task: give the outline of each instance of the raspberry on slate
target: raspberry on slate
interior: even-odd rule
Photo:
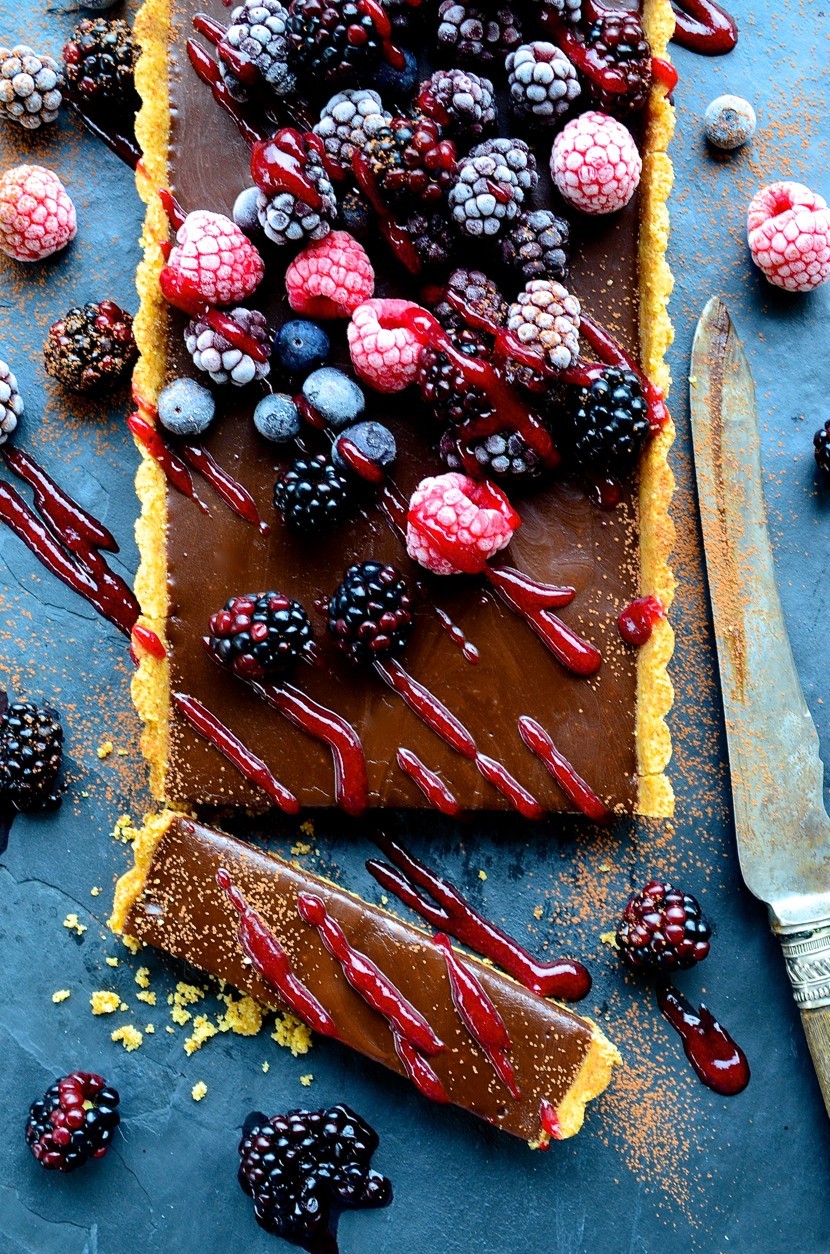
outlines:
[[[137,360],[138,352],[133,332],[133,318],[110,299],[71,309],[51,327],[44,348],[44,360],[46,371],[69,389],[81,393],[89,393],[111,390],[123,381]]]
[[[555,125],[568,110],[580,94],[580,86],[576,70],[566,55],[555,45],[541,40],[521,46],[508,56],[506,63],[512,108],[516,114],[546,125]]]
[[[694,897],[676,888],[669,882],[652,880],[629,898],[617,930],[616,937],[621,960],[630,970],[664,974],[678,969],[687,969],[706,958],[710,949],[711,929]]]
[[[495,5],[489,0],[442,0],[438,12],[437,44],[440,51],[451,57],[453,62],[478,68],[500,61],[521,42],[521,23],[516,11],[508,5]]]
[[[289,96],[296,91],[296,76],[290,61],[291,48],[287,33],[288,13],[281,0],[245,0],[231,12],[230,24],[222,41],[253,63],[261,83],[279,97]],[[219,66],[226,85],[235,99],[245,101],[249,95],[248,86],[237,77],[220,55]]]
[[[527,280],[545,278],[561,281],[567,276],[569,255],[570,229],[567,221],[548,209],[539,209],[531,212],[523,213],[508,227],[500,243],[501,257],[505,265],[518,272]]]
[[[508,311],[507,326],[520,342],[538,353],[555,369],[565,369],[575,361],[579,352],[580,302],[561,284],[548,279],[535,279],[528,282]]]
[[[623,93],[606,90],[596,79],[591,78],[587,85],[595,106],[603,112],[622,117],[642,109],[647,102],[653,79],[651,46],[645,34],[641,18],[635,13],[609,13],[599,16],[589,29],[586,42],[604,65],[622,73],[628,88]]]
[[[291,669],[312,641],[312,628],[308,615],[300,603],[279,592],[233,596],[210,620],[210,647],[217,659],[242,678],[257,681],[281,678]]]
[[[0,178],[0,250],[17,261],[34,262],[50,256],[66,247],[76,237],[77,223],[75,207],[58,176],[44,166],[22,165],[7,170]]]
[[[588,111],[569,122],[554,140],[550,168],[557,190],[571,206],[591,215],[614,213],[628,204],[639,184],[642,167],[642,161],[633,136],[623,124],[601,112]]]
[[[11,49],[0,46],[0,117],[12,121],[29,130],[35,130],[56,120],[62,101],[65,82],[61,68],[51,56],[37,53],[27,45],[18,45]]]
[[[30,702],[19,702],[7,706],[0,717],[0,799],[22,812],[56,809],[61,801],[57,780],[62,761],[63,731],[58,714],[48,706],[40,707]]]
[[[241,303],[256,290],[264,274],[264,264],[257,249],[230,219],[219,213],[201,210],[189,213],[176,235],[176,245],[160,275],[160,284],[163,294],[170,303],[190,314],[202,313],[202,305],[221,306]]]
[[[402,391],[417,378],[421,353],[421,346],[411,331],[400,325],[400,319],[405,310],[418,307],[411,302],[397,299],[373,299],[361,305],[354,313],[348,328],[348,341],[352,363],[357,374],[379,392],[390,393]]]
[[[253,1199],[256,1220],[266,1231],[307,1249],[321,1249],[328,1237],[327,1249],[337,1249],[333,1234],[341,1211],[384,1207],[393,1199],[390,1181],[371,1168],[371,1160],[379,1141],[373,1129],[344,1104],[313,1112],[296,1110],[267,1119],[263,1114],[253,1113],[246,1119],[239,1148],[238,1181],[244,1192]]]
[[[267,376],[270,369],[269,355],[271,347],[271,336],[264,315],[259,311],[239,307],[230,311],[227,316],[243,333],[249,341],[267,355],[263,362],[241,348],[233,345],[221,332],[214,329],[201,317],[188,322],[184,334],[185,344],[197,369],[208,374],[213,382],[219,384],[231,383],[237,386],[243,386]]]
[[[294,311],[312,318],[347,318],[364,302],[372,297],[375,284],[374,270],[365,250],[359,242],[346,231],[331,231],[324,238],[314,241],[295,257],[286,270],[285,281],[289,303]]]
[[[412,600],[408,582],[395,567],[376,561],[367,561],[350,566],[331,599],[328,606],[328,629],[340,647],[354,662],[365,663],[402,651],[406,646],[412,627]]]
[[[18,383],[15,375],[7,364],[0,359],[0,445],[4,444],[17,427],[18,422],[24,411],[24,403],[18,387]]]
[[[315,534],[337,524],[348,512],[351,502],[351,484],[346,475],[338,470],[323,454],[308,458],[304,457],[295,460],[276,483],[274,491],[274,503],[277,510],[291,529],[304,534]]]
[[[830,279],[830,211],[825,200],[802,184],[790,180],[771,184],[757,192],[750,204],[747,217],[748,241],[753,261],[771,284],[786,290],[804,292],[813,290]]]
[[[106,1154],[120,1121],[118,1092],[109,1086],[99,1074],[78,1071],[59,1079],[47,1090],[43,1097],[32,1103],[26,1122],[25,1139],[37,1161],[46,1169],[72,1172],[90,1160],[101,1158]]]
[[[647,403],[643,396],[639,377],[631,371],[609,366],[588,390],[581,389],[577,392],[575,404],[565,408],[557,435],[573,463],[584,471],[601,475],[607,474],[623,476],[634,469],[650,433]]]
[[[137,49],[129,26],[121,19],[85,18],[77,25],[69,42],[65,45],[63,52],[70,97],[85,103],[117,110],[136,110],[139,102],[134,83],[134,77]]]
[[[521,520],[500,488],[487,481],[476,481],[463,474],[450,472],[422,480],[411,497],[408,508],[406,542],[409,556],[436,575],[480,574],[490,557],[508,545]]]
[[[436,70],[430,78],[422,82],[416,100],[416,107],[424,114],[432,118],[442,127],[465,138],[476,138],[491,128],[496,123],[495,89],[491,80],[472,71],[457,69]]]

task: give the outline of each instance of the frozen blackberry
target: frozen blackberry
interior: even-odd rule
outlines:
[[[444,296],[434,308],[434,312],[445,328],[454,332],[466,327],[465,317],[448,298],[450,294],[458,298],[469,312],[496,328],[505,325],[508,305],[497,283],[481,271],[461,267],[451,273],[447,282]]]
[[[470,387],[465,376],[443,351],[425,347],[419,359],[418,383],[422,398],[439,421],[460,425],[469,419],[488,418],[493,414],[492,402],[483,391]],[[454,347],[465,356],[487,358],[492,347],[488,338],[469,328],[463,327],[450,334]]]
[[[310,205],[290,191],[281,191],[274,195],[260,189],[258,204],[258,214],[259,222],[267,237],[275,243],[281,245],[305,242],[322,238],[328,234],[337,214],[337,202],[331,181],[320,156],[313,147],[307,147],[304,173],[314,187],[320,199],[320,205]]]
[[[25,1139],[34,1157],[45,1169],[72,1172],[92,1159],[98,1159],[106,1154],[120,1121],[118,1091],[108,1086],[101,1076],[93,1073],[75,1072],[56,1081],[41,1098],[32,1103],[26,1122]]]
[[[184,334],[185,344],[197,369],[209,375],[213,382],[219,384],[231,383],[237,386],[243,386],[267,376],[270,368],[269,360],[261,361],[239,347],[233,345],[220,331],[216,330],[204,318],[197,318],[187,324]],[[269,356],[271,346],[271,336],[264,316],[260,311],[237,308],[228,312],[226,317],[244,332],[244,336]]]
[[[447,70],[438,70],[421,84],[416,103],[419,109],[443,127],[464,138],[476,138],[492,128],[496,122],[495,88],[490,80],[475,73],[456,68]]]
[[[514,137],[495,137],[484,141],[471,150],[470,156],[476,158],[482,156],[492,157],[512,172],[523,195],[529,195],[537,186],[539,179],[536,160],[529,146],[524,140]]]
[[[570,24],[575,26],[579,24],[582,16],[582,0],[540,0],[541,15],[538,23],[543,26],[546,12],[554,14]]]
[[[391,125],[392,117],[384,108],[380,97],[376,91],[368,89],[347,89],[332,97],[324,107],[313,131],[322,138],[328,157],[344,170],[349,168],[355,147],[363,148],[379,129]]]
[[[293,48],[294,62],[305,89],[313,89],[316,84],[349,83],[359,74],[365,75],[382,61],[384,38],[376,23],[372,5],[356,0],[291,0],[288,21],[288,34]]]
[[[83,393],[108,391],[121,383],[135,364],[138,355],[131,316],[109,299],[73,308],[50,328],[44,349],[45,370],[70,390]]]
[[[461,232],[474,238],[497,237],[518,214],[526,196],[538,183],[538,174],[534,158],[524,141],[513,139],[493,139],[480,144],[459,162],[457,180],[449,194],[449,205],[453,222]]]
[[[528,282],[508,311],[507,327],[524,345],[536,351],[553,369],[565,369],[575,361],[579,352],[580,303],[562,284],[548,279],[535,279]]]
[[[417,253],[424,268],[436,268],[446,264],[452,255],[456,242],[446,214],[439,209],[431,213],[418,211],[411,215],[404,221],[403,226]]]
[[[281,0],[244,0],[231,12],[230,23],[223,42],[252,62],[258,73],[259,81],[279,97],[289,96],[296,91],[296,77],[290,62],[291,46],[287,33],[288,13]],[[249,97],[249,87],[235,76],[220,55],[219,64],[224,80],[234,98],[243,101]]]
[[[391,202],[436,204],[453,184],[457,172],[456,150],[453,142],[442,137],[441,128],[434,120],[423,115],[412,117],[397,117],[387,126],[378,129],[362,149],[385,198]]]
[[[330,1108],[313,1112],[296,1110],[269,1118],[255,1111],[246,1119],[239,1149],[240,1163],[237,1177],[244,1192],[253,1199],[255,1217],[262,1228],[306,1249],[336,1249],[334,1234],[341,1211],[383,1207],[393,1200],[390,1181],[371,1168],[371,1159],[379,1143],[372,1128],[344,1104]]]
[[[576,396],[576,403],[571,406],[563,420],[561,439],[573,463],[583,470],[593,473],[623,476],[634,469],[649,435],[648,408],[638,376],[631,371],[613,367],[606,369],[588,390],[580,389]]]
[[[57,780],[62,761],[63,731],[58,714],[48,706],[40,707],[30,702],[19,702],[7,705],[0,717],[0,800],[22,812],[56,809],[61,801]]]
[[[323,454],[295,460],[277,482],[274,492],[274,504],[287,526],[296,531],[307,534],[317,533],[336,525],[348,512],[351,502],[350,480],[334,466]]]
[[[328,603],[328,629],[340,647],[354,662],[367,663],[386,656],[399,653],[405,648],[413,626],[411,593],[407,581],[395,567],[376,561],[366,561],[349,567],[342,582]]]
[[[502,61],[521,41],[521,22],[513,8],[506,5],[495,5],[489,0],[482,0],[478,3],[467,0],[442,0],[438,12],[437,42],[439,50],[451,59],[453,64],[483,67]]]
[[[121,19],[85,18],[78,23],[70,40],[62,50],[70,98],[99,107],[105,106],[118,112],[136,110],[139,102],[134,83],[134,75],[137,52],[130,27]]]
[[[525,280],[545,278],[561,281],[567,276],[569,255],[570,231],[567,221],[547,208],[521,214],[508,226],[500,243],[502,261],[511,269],[518,272]]]
[[[442,437],[439,447],[441,454],[449,469],[470,473],[473,468],[472,461],[477,465],[483,477],[502,479],[514,483],[524,483],[538,478],[542,469],[542,463],[538,455],[526,442],[519,432],[508,430],[501,431],[466,445],[468,457],[464,458],[460,455],[456,434],[449,429]]]
[[[628,86],[625,92],[607,91],[593,77],[588,84],[592,100],[598,109],[617,117],[623,117],[644,107],[647,102],[653,78],[651,48],[639,16],[635,13],[607,13],[592,24],[587,36],[587,43],[598,56],[603,64],[621,72]]]
[[[15,122],[26,129],[35,130],[56,120],[63,98],[65,79],[61,68],[51,56],[38,53],[26,45],[18,45],[11,49],[0,46],[0,117]]]
[[[257,681],[279,679],[289,672],[312,641],[312,628],[308,615],[300,603],[279,592],[233,596],[210,620],[210,647],[216,658],[241,678]]]
[[[553,44],[541,40],[521,46],[507,57],[506,65],[512,109],[518,116],[547,125],[554,125],[569,109],[580,93],[580,86],[576,70],[564,52]]]
[[[620,958],[630,970],[664,974],[679,969],[687,969],[706,958],[710,949],[711,929],[694,897],[676,888],[670,883],[653,880],[631,895],[624,910],[616,935]]]
[[[24,411],[24,402],[19,391],[16,377],[7,364],[0,360],[0,445],[4,444],[17,427],[18,422]]]
[[[830,475],[830,420],[814,434],[814,453],[816,464],[823,473]],[[2,379],[2,364],[0,364],[0,379]],[[2,394],[0,390],[0,405],[2,402]]]

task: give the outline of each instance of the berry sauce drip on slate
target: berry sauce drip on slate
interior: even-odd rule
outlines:
[[[691,51],[706,55],[721,55],[730,52],[737,45],[738,29],[734,18],[713,0],[671,0],[676,20],[673,40]]]
[[[735,1096],[746,1088],[750,1079],[750,1067],[744,1052],[727,1031],[714,1017],[705,1005],[701,1005],[697,1011],[673,985],[664,980],[659,982],[657,989],[658,1004],[662,1014],[681,1038],[685,1054],[701,1082],[721,1096]]]
[[[449,938],[443,933],[438,932],[433,938],[434,943],[441,951],[445,959],[452,992],[453,1002],[464,1025],[486,1054],[496,1072],[514,1099],[518,1099],[521,1093],[508,1055],[511,1048],[510,1038],[500,1014],[471,969],[462,962],[453,950]]]
[[[376,837],[376,842],[393,866],[373,858],[366,862],[367,869],[382,886],[438,929],[448,933],[483,957],[488,958],[525,987],[540,996],[576,1002],[588,995],[592,983],[590,974],[582,964],[569,960],[546,963],[539,961],[510,936],[477,912],[452,884],[440,877],[396,842],[386,837]]]
[[[249,780],[264,791],[273,802],[285,813],[295,814],[299,812],[300,804],[296,797],[276,778],[264,762],[260,759],[213,714],[198,700],[186,694],[172,693],[172,699],[176,709],[196,731],[213,745]]]
[[[650,640],[655,624],[665,617],[665,609],[658,597],[651,595],[633,600],[618,616],[618,627],[621,638],[629,645],[640,647]]]

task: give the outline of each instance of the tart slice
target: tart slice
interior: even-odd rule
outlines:
[[[660,398],[667,386],[669,272],[665,260],[673,114],[661,75],[673,18],[669,0],[645,0],[640,36],[635,4],[599,10],[592,0],[575,27],[551,3],[525,19],[525,31],[499,26],[472,69],[451,25],[434,28],[433,6],[330,0],[316,26],[310,0],[266,4],[267,20],[252,35],[251,7],[147,0],[135,26],[142,47],[139,188],[147,204],[134,427],[142,444],[139,594],[146,624],[164,642],[164,657],[140,652],[134,688],[156,795],[174,803],[260,810],[270,807],[506,809],[531,817],[555,811],[670,813],[667,663],[672,649],[668,450],[673,430]],[[590,179],[568,188],[590,120],[598,118],[603,144],[624,131],[630,162],[592,205]],[[198,437],[174,406],[176,434],[158,422],[156,405],[165,386],[186,377],[213,391],[217,417]],[[298,372],[286,347],[271,355],[271,335],[299,310],[324,325],[331,348],[320,378],[309,355]],[[621,638],[617,617],[643,596],[657,609],[654,630],[639,652]],[[406,42],[433,49],[437,74],[420,69],[407,85]],[[568,275],[550,229],[564,214],[573,240]],[[229,257],[228,286],[213,286],[210,256]],[[565,172],[556,189],[546,172],[554,143]]]

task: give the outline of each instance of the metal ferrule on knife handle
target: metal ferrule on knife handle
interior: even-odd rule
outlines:
[[[800,1009],[812,1010],[830,1006],[830,920],[812,930],[804,930],[787,934],[778,933],[795,1000]]]

